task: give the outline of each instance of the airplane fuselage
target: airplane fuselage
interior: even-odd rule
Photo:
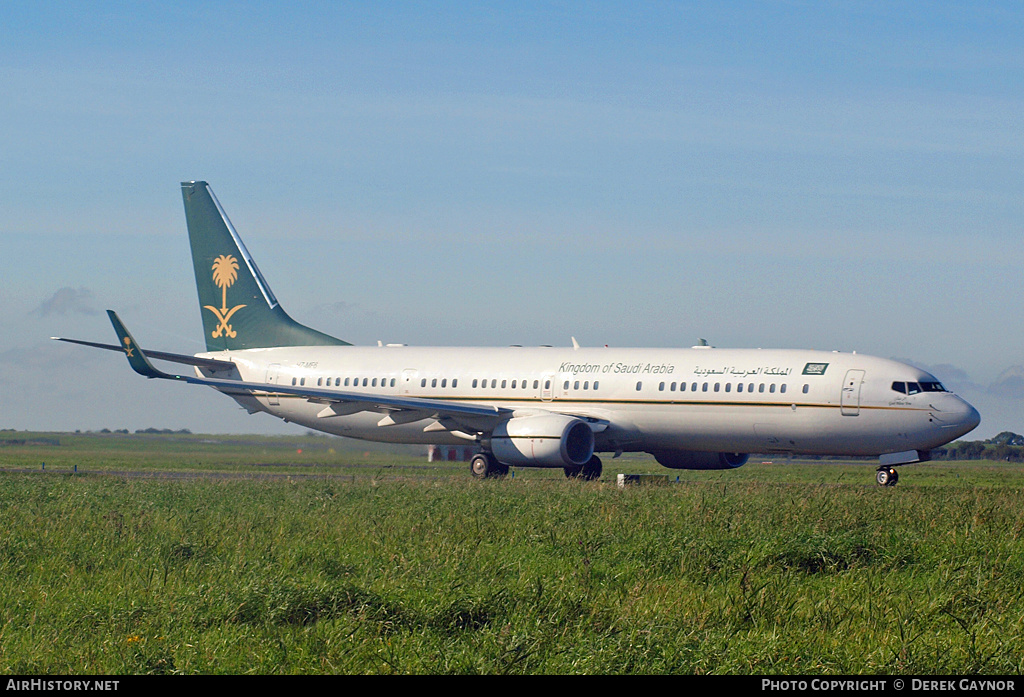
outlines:
[[[324,432],[368,440],[397,443],[466,443],[465,436],[431,428],[432,419],[382,424],[382,414],[368,411],[340,415],[324,408],[325,402],[271,391],[274,384],[499,406],[521,414],[555,412],[603,421],[608,426],[595,434],[595,451],[691,451],[874,456],[912,450],[926,451],[954,440],[978,424],[977,412],[961,398],[942,389],[931,375],[907,364],[861,354],[802,350],[690,348],[684,349],[556,348],[505,348],[308,346],[204,353],[199,355],[234,362],[243,381],[269,383],[267,396],[234,395],[250,411],[261,411]]]

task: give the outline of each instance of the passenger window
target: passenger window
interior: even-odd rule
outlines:
[[[661,382],[659,385],[659,391],[664,391],[666,383],[665,382]]]
[[[491,389],[496,388],[497,384],[497,380],[496,379],[492,379],[491,382]]]
[[[780,387],[780,393],[785,393],[787,388],[787,386],[786,384],[782,384]]]
[[[458,379],[453,379],[452,382],[452,387],[455,388],[457,387]]]
[[[441,383],[441,387],[443,388],[447,387],[447,379],[442,379]]]
[[[714,388],[714,392],[716,392],[716,393],[720,391],[720,383],[715,383]]]
[[[731,383],[727,383],[725,386],[725,392],[731,392]]]
[[[563,389],[568,391],[569,387],[569,381],[565,381],[563,385]]]
[[[506,388],[507,382],[507,380],[502,380],[501,383],[501,388]]]
[[[636,384],[636,391],[640,391],[642,387],[642,382],[638,381]]]
[[[708,392],[709,387],[709,383],[705,382],[702,386],[702,391],[704,392]]]
[[[769,392],[774,394],[776,386],[775,384],[771,384],[769,388]]]
[[[574,382],[573,389],[575,390],[579,390],[580,384],[578,380]]]
[[[424,379],[421,379],[421,387],[426,387],[426,378],[422,378]]]
[[[809,390],[809,384],[804,384],[802,390],[802,391],[804,394],[808,394]]]
[[[377,387],[377,382],[378,382],[377,378],[373,378],[372,381],[371,386],[373,387]]]
[[[294,387],[295,386],[297,381],[295,377],[293,377],[291,381],[291,383]]]
[[[599,381],[595,381],[593,387],[594,390],[597,390],[599,386]]]
[[[584,390],[588,390],[589,388],[589,381],[585,381],[583,384],[583,388]]]

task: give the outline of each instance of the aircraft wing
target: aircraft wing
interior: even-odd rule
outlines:
[[[230,395],[263,395],[280,394],[301,396],[315,403],[322,403],[326,407],[317,416],[327,418],[367,411],[382,413],[383,417],[377,424],[383,427],[434,418],[437,423],[427,427],[427,430],[459,431],[469,433],[491,430],[497,423],[511,416],[511,410],[494,406],[469,405],[457,402],[391,395],[371,394],[298,386],[281,385],[166,373],[154,367],[147,356],[159,357],[156,353],[142,351],[114,311],[108,310],[108,315],[121,342],[121,346],[96,345],[90,342],[72,341],[81,344],[119,350],[125,353],[132,368],[138,373],[148,378],[168,379],[209,386]],[[197,359],[195,365],[205,366],[206,359]]]

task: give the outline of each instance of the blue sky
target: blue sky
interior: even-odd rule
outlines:
[[[1021,224],[1024,205],[1024,11],[1017,3],[481,3],[0,3],[0,82],[5,97],[0,112],[0,314],[0,427],[62,430],[156,426],[208,431],[280,432],[289,428],[264,416],[246,417],[219,394],[136,379],[115,356],[48,341],[50,335],[112,340],[103,309],[116,308],[143,345],[186,353],[201,350],[199,319],[178,184],[189,178],[209,181],[285,307],[298,320],[356,343],[465,344],[584,344],[688,346],[704,336],[717,346],[836,348],[904,359],[931,369],[983,412],[979,436],[1024,428],[1024,346]]]

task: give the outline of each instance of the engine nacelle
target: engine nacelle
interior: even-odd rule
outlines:
[[[741,453],[723,453],[692,451],[661,451],[651,453],[662,466],[673,469],[706,470],[722,470],[738,468],[745,464],[748,460],[749,455]]]
[[[577,418],[559,414],[539,414],[513,418],[497,426],[490,437],[490,450],[497,459],[504,464],[540,467],[580,467],[593,457],[595,442],[593,432],[587,423]]]

